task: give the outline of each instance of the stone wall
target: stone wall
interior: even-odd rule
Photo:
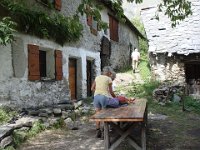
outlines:
[[[159,53],[161,54],[156,54],[150,53],[149,57],[151,61],[150,62],[152,74],[154,79],[161,81],[176,81],[181,83],[185,82],[185,76],[184,67],[184,63],[179,59],[175,57],[169,57],[165,54]]]
[[[0,103],[21,108],[38,107],[47,105],[47,106],[68,101],[71,99],[69,85],[69,59],[73,58],[77,60],[77,99],[83,98],[87,98],[87,60],[94,61],[93,68],[94,75],[98,75],[101,73],[100,66],[101,65],[100,54],[101,47],[100,47],[102,35],[109,38],[109,29],[106,35],[104,31],[98,31],[97,35],[92,34],[87,23],[86,15],[82,15],[80,19],[84,28],[80,40],[76,42],[66,43],[62,46],[51,40],[44,39],[20,33],[16,33],[14,42],[5,47],[0,46],[0,61],[1,65],[0,70]],[[33,44],[39,46],[39,49],[47,52],[47,56],[53,58],[54,51],[58,50],[62,51],[63,59],[62,58],[63,81],[58,81],[51,80],[47,81],[35,81],[33,82],[28,80],[28,76],[29,72],[28,67],[28,44]],[[112,42],[112,51],[111,64],[113,68],[119,68],[129,63],[130,53],[129,47],[130,43],[135,47],[138,47],[138,40],[136,34],[124,24],[120,23],[119,26],[119,42]],[[71,1],[62,1],[62,9],[59,13],[70,16],[74,14],[81,0]],[[46,59],[49,66],[47,69],[48,78],[53,79],[55,75],[54,59]],[[107,22],[109,21],[108,14],[109,11],[106,9],[101,12],[103,20]],[[33,1],[35,5],[35,1]]]

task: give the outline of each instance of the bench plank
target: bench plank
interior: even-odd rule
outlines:
[[[108,122],[113,121],[113,122],[128,121],[135,121],[135,122],[139,121],[143,121],[144,119],[144,114],[146,106],[147,99],[137,99],[133,102],[135,103],[130,104],[127,106],[116,108],[109,108],[102,110],[91,117],[92,120],[97,121],[104,121]]]

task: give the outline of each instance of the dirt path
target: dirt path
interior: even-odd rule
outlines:
[[[170,118],[162,119],[149,119],[148,125],[147,140],[147,149],[152,150],[200,150],[200,126],[199,128],[200,120],[200,116],[191,116],[189,115],[182,124]],[[39,135],[29,140],[21,146],[18,150],[104,150],[104,145],[103,140],[95,138],[95,127],[94,122],[89,122],[79,125],[79,130],[69,130],[65,129],[59,130],[49,130],[39,134]],[[132,148],[125,142],[119,146],[116,150],[132,150]]]
[[[200,116],[195,114],[191,114],[190,112],[183,112],[181,116],[177,118],[169,117],[168,116],[160,117],[159,115],[152,117],[152,114],[149,114],[147,136],[147,149],[150,150],[200,150]],[[104,150],[104,144],[102,140],[95,138],[95,126],[94,122],[87,122],[85,123],[79,123],[79,130],[69,130],[65,129],[55,130],[48,130],[29,140],[23,144],[17,150]],[[125,77],[125,76],[120,74],[118,80],[125,83],[131,81],[129,80],[135,79],[130,76]],[[125,142],[120,145],[116,150],[134,150]]]

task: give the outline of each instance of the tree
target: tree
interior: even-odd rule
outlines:
[[[191,2],[187,0],[162,0],[160,4],[158,6],[158,10],[159,12],[164,11],[165,15],[167,15],[170,19],[172,23],[172,26],[176,26],[176,24],[183,20],[190,15],[192,15],[191,6]],[[135,3],[142,3],[143,1],[144,0],[126,0],[129,2],[133,2],[135,1]],[[122,1],[124,0],[111,0],[114,2],[118,2],[116,3],[122,4]]]

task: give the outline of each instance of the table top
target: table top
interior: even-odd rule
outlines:
[[[94,121],[112,122],[122,122],[120,121],[128,122],[130,121],[135,122],[133,121],[137,122],[144,121],[144,115],[146,107],[147,100],[145,99],[136,99],[134,102],[134,103],[129,104],[129,105],[117,108],[110,108],[104,109],[97,113],[93,115],[90,119]]]

